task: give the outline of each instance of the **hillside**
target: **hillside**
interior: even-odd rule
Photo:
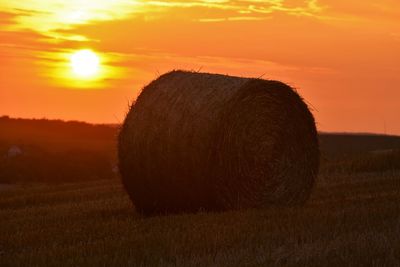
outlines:
[[[380,135],[374,134],[370,134],[336,133],[320,133],[319,136],[320,144],[320,148],[324,155],[328,157],[340,157],[371,152],[384,151],[396,149],[400,149],[400,136]]]
[[[14,119],[7,117],[0,117],[0,183],[27,182],[68,182],[110,178],[115,176],[116,156],[116,139],[117,127],[105,125],[93,125],[81,122],[38,119],[40,120],[22,119]]]
[[[116,163],[116,142],[119,126],[115,125],[95,125],[82,122],[39,119],[15,119],[7,117],[0,117],[0,182],[33,181],[51,182],[78,181],[90,179],[103,178],[114,175]],[[320,140],[322,172],[359,172],[382,171],[400,169],[400,137],[396,136],[365,134],[319,133]],[[21,150],[22,155],[11,158],[7,155],[14,146]]]
[[[71,150],[108,151],[114,151],[117,129],[115,126],[103,125],[96,125],[75,121],[50,120],[44,119],[15,119],[7,117],[0,117],[0,143],[3,147],[13,145],[32,147],[36,147],[48,151],[58,152]]]

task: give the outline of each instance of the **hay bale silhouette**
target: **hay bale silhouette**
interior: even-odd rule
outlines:
[[[173,71],[163,75],[145,87],[127,115],[119,136],[119,166],[123,184],[138,212],[148,215],[163,213],[194,212],[200,210],[222,210],[261,207],[272,205],[295,205],[302,204],[308,199],[318,171],[319,163],[319,153],[317,133],[313,116],[299,95],[289,86],[277,81],[235,77],[223,75],[180,71]]]

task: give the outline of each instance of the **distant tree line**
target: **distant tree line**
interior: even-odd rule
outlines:
[[[116,139],[118,132],[118,125],[95,125],[82,122],[40,119],[15,119],[4,116],[0,118],[0,183],[29,182],[55,182],[59,183],[112,178],[117,176],[116,159]],[[380,172],[400,170],[400,137],[396,136],[361,134],[342,134],[320,133],[321,163],[321,173],[343,173]]]
[[[90,151],[72,151],[56,153],[50,153],[42,151],[33,153],[30,151],[22,154],[10,157],[6,155],[0,158],[0,183],[31,182],[48,182],[50,183],[71,182],[100,179],[108,179],[116,176],[116,169],[115,164],[109,155]]]

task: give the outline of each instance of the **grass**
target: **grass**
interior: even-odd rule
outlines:
[[[400,172],[377,173],[329,176],[321,176],[311,198],[306,206],[293,208],[276,208],[218,213],[201,213],[144,218],[134,212],[134,208],[117,180],[104,180],[80,183],[57,185],[21,185],[11,189],[0,191],[0,266],[267,266],[400,266]]]

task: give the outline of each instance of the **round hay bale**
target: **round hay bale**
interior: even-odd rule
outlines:
[[[300,96],[289,86],[281,82],[258,79],[233,77],[224,75],[177,71],[173,71],[163,75],[145,87],[131,108],[122,127],[119,137],[119,167],[123,184],[138,212],[149,215],[161,213],[194,212],[200,210],[222,210],[244,208],[263,207],[271,205],[294,205],[303,204],[310,195],[319,167],[319,153],[317,133],[313,116]]]

